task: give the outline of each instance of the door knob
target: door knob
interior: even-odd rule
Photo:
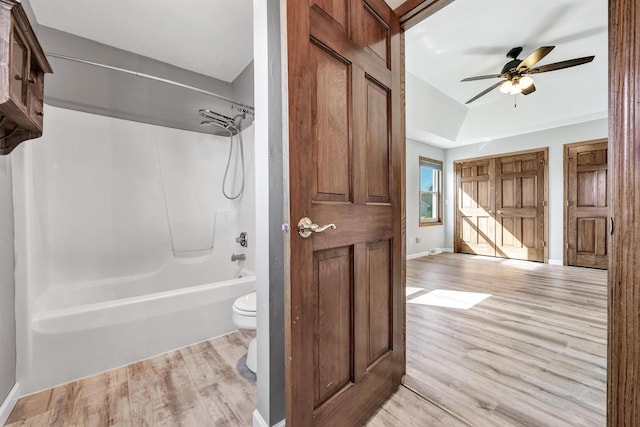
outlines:
[[[502,215],[503,211],[501,210],[497,210],[497,214],[500,215]]]
[[[314,224],[308,217],[304,217],[298,222],[297,228],[299,235],[303,238],[308,238],[314,233],[320,233],[330,228],[332,229],[336,229],[335,224],[329,224],[322,226],[317,225],[319,224]]]

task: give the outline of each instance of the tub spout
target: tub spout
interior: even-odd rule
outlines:
[[[245,261],[246,259],[246,254],[241,254],[235,255],[237,254],[232,254],[231,260],[232,262],[239,261]]]

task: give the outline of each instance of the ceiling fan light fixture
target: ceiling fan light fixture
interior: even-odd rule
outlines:
[[[531,77],[527,76],[522,76],[519,80],[519,85],[522,90],[529,88],[532,84],[533,86],[534,81]]]
[[[513,87],[513,83],[509,80],[506,80],[500,87],[500,92],[506,94],[506,93],[510,93]]]
[[[523,89],[518,82],[515,85],[514,83],[509,93],[512,95],[515,95],[520,93],[524,90]]]

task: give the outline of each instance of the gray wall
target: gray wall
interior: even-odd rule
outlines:
[[[564,203],[563,174],[563,144],[602,138],[606,138],[608,133],[608,123],[606,119],[593,121],[537,132],[450,149],[446,150],[445,175],[445,195],[447,203],[445,210],[446,248],[453,248],[454,173],[453,166],[453,161],[465,159],[545,147],[549,147],[549,256],[550,262],[560,263],[563,259],[563,207]]]
[[[207,129],[200,126],[201,118],[198,114],[198,109],[205,108],[230,116],[235,114],[229,103],[210,96],[179,87],[121,72],[67,60],[49,57],[54,73],[46,76],[45,102],[53,106],[168,127],[206,133]],[[58,54],[160,77],[221,95],[233,99],[236,93],[247,104],[253,104],[252,64],[248,65],[235,82],[229,83],[94,41],[44,26],[39,26],[38,35],[45,52]]]
[[[14,233],[12,187],[11,168],[10,156],[0,156],[0,404],[4,400],[15,383],[16,361],[15,297],[14,278]]]
[[[419,226],[419,158],[424,157],[445,162],[445,150],[420,142],[408,138],[406,149],[406,203],[407,255],[409,256],[426,252],[432,249],[445,248],[445,225]],[[416,238],[421,239],[420,243],[416,243]]]
[[[232,83],[232,87],[233,99],[239,102],[253,106],[254,104],[254,63],[252,60],[236,78]]]
[[[268,222],[265,226],[268,237],[268,256],[267,265],[256,267],[257,274],[268,274],[268,281],[262,281],[259,276],[257,305],[258,341],[259,356],[258,361],[257,412],[268,425],[276,425],[285,418],[285,365],[284,344],[285,262],[285,235],[281,225],[287,221],[288,209],[286,203],[288,192],[285,181],[287,176],[286,137],[282,134],[287,114],[284,110],[282,80],[280,24],[280,0],[254,1],[255,98],[257,118],[255,127],[256,137],[256,177],[263,176],[268,182],[268,199],[263,202],[268,212],[260,213],[261,195],[257,194],[258,221],[266,217]]]
[[[284,341],[285,271],[285,245],[282,224],[288,222],[288,188],[285,184],[285,160],[288,164],[288,158],[283,155],[284,148],[283,139],[283,99],[282,84],[280,23],[280,2],[276,0],[269,0],[267,5],[269,40],[269,89],[269,189],[270,221],[269,225],[270,277],[270,382],[269,387],[270,397],[269,424],[274,425],[285,418],[285,345]],[[288,167],[286,174],[288,178]]]

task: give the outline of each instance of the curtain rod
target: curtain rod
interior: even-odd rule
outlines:
[[[108,69],[125,73],[139,77],[148,79],[176,86],[214,97],[232,104],[239,112],[254,115],[254,107],[247,104],[241,103],[230,98],[208,91],[195,87],[171,80],[135,71],[122,68],[99,63],[63,55],[47,52],[45,52],[45,55],[51,57],[86,64],[97,67]]]

